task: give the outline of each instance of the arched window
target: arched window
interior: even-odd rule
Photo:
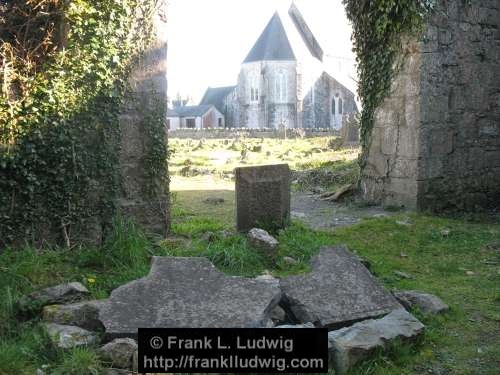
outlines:
[[[258,78],[252,75],[252,76],[249,77],[250,97],[251,102],[255,102],[258,101],[259,97],[258,86]]]
[[[277,76],[276,75],[275,86],[276,100],[281,102],[286,100],[287,95],[286,78],[286,77],[283,71],[279,72]]]
[[[343,102],[341,98],[339,98],[338,109],[338,113],[341,114],[343,113]]]
[[[335,98],[332,98],[331,105],[331,111],[332,115],[335,115],[336,113],[336,103]]]

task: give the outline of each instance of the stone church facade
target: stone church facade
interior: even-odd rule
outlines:
[[[229,88],[208,88],[200,104],[214,104],[226,117],[226,127],[263,128],[327,128],[340,129],[346,116],[358,112],[354,94],[324,70],[323,63],[323,51],[296,6],[292,4],[286,17],[281,18],[277,11],[272,17],[243,62],[236,86]]]

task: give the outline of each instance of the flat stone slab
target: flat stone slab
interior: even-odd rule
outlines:
[[[148,276],[124,285],[114,290],[105,304],[101,307],[99,317],[105,328],[107,338],[127,337],[136,338],[138,328],[216,327],[264,327],[270,324],[270,313],[279,302],[281,295],[279,284],[250,278],[228,276],[218,271],[208,259],[199,257],[153,257],[152,267]]]
[[[343,374],[360,361],[366,358],[378,350],[383,350],[398,340],[404,343],[411,343],[418,339],[424,332],[424,325],[413,316],[403,309],[399,309],[392,312],[381,319],[373,320],[370,319],[336,331],[329,332],[329,350],[333,365],[337,374]]]
[[[350,322],[380,316],[402,307],[397,301],[371,274],[359,260],[357,256],[348,251],[345,245],[333,247],[323,247],[318,254],[311,260],[312,272],[308,274],[287,277],[281,280],[281,289],[284,295],[285,304],[289,307],[291,314],[301,323],[312,322],[319,326],[333,328],[345,325]]]

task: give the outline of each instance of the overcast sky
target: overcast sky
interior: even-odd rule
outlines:
[[[288,0],[169,0],[168,25],[169,40],[168,49],[168,72],[169,96],[174,98],[178,92],[183,96],[190,95],[197,105],[207,87],[235,85],[242,62],[276,10],[285,15],[292,1]],[[295,3],[303,15],[325,52],[325,63],[334,67],[339,61],[331,57],[341,57],[349,59],[343,61],[351,66],[351,71],[354,71],[354,57],[350,40],[351,28],[347,20],[341,0],[295,0]],[[351,78],[352,83],[342,82],[354,91],[356,86]]]

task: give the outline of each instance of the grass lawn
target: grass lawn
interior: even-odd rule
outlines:
[[[198,183],[185,176],[180,183],[175,174],[173,184],[178,186],[173,195],[173,235],[171,239],[158,242],[148,238],[131,223],[117,220],[113,234],[102,248],[57,249],[0,249],[0,375],[33,375],[37,369],[49,364],[46,374],[65,375],[98,375],[107,364],[102,362],[94,347],[64,351],[52,348],[37,319],[22,322],[16,319],[14,303],[21,295],[40,288],[66,281],[80,281],[87,285],[94,298],[105,298],[117,286],[147,274],[151,255],[206,256],[227,274],[253,276],[267,272],[277,276],[307,272],[309,259],[324,245],[345,244],[371,263],[373,272],[390,289],[416,289],[436,294],[451,306],[451,312],[431,318],[414,311],[427,327],[423,342],[411,348],[395,347],[387,354],[381,354],[351,371],[350,375],[373,374],[440,374],[461,375],[500,374],[500,222],[499,218],[474,217],[446,218],[414,213],[401,213],[385,218],[369,218],[355,225],[326,232],[312,230],[295,221],[285,230],[275,233],[280,242],[278,260],[274,263],[248,246],[244,236],[234,233],[226,238],[221,230],[234,230],[234,194],[231,190],[230,178],[222,179],[223,183],[213,190],[202,179],[212,177],[203,175]],[[204,198],[220,196],[226,200],[220,205],[206,204]],[[300,262],[293,266],[283,261],[284,256],[294,257]],[[208,230],[215,233],[211,241],[201,238]],[[407,272],[412,278],[402,278],[393,271]],[[319,159],[313,162],[319,165],[327,161]],[[186,158],[178,153],[174,160]],[[324,141],[315,138],[311,143]]]

